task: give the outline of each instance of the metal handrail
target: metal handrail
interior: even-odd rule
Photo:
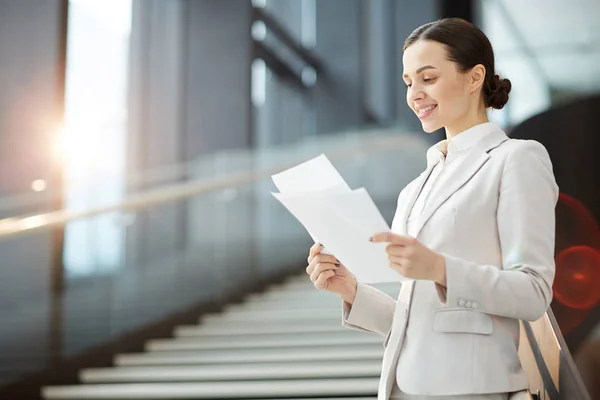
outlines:
[[[519,356],[523,367],[528,377],[531,390],[543,392],[545,397],[554,400],[563,398],[570,400],[590,400],[590,396],[574,362],[556,320],[552,309],[548,308],[547,312],[539,319],[535,321],[521,321],[521,340],[519,344]],[[518,395],[515,399],[521,399]]]
[[[557,344],[562,353],[561,362],[564,366],[561,370],[563,374],[568,373],[570,374],[569,379],[573,380],[573,387],[578,389],[578,393],[575,394],[579,400],[591,400],[590,394],[588,392],[585,384],[580,374],[564,337],[561,331],[557,320],[551,308],[549,308],[546,314],[551,329]]]
[[[292,161],[255,171],[237,173],[223,178],[179,183],[164,186],[133,195],[124,201],[83,210],[61,210],[31,215],[14,217],[0,220],[0,240],[28,234],[32,232],[64,225],[72,221],[116,211],[131,211],[146,208],[160,204],[168,203],[226,188],[234,187],[268,178],[274,174],[303,162],[306,159],[297,159]],[[390,146],[407,143],[408,136],[400,134],[389,137],[378,138],[364,136],[361,144],[326,153],[330,160],[343,160],[384,150],[389,150]]]

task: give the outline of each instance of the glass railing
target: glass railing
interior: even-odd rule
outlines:
[[[0,298],[3,314],[0,333],[0,377],[4,383],[25,373],[46,368],[63,359],[196,305],[224,303],[249,289],[299,270],[305,262],[310,240],[304,229],[269,193],[276,190],[270,175],[325,152],[353,188],[366,187],[388,221],[392,219],[399,191],[424,168],[427,143],[423,136],[389,131],[362,131],[314,138],[290,146],[254,151],[230,151],[208,156],[185,165],[152,171],[130,180],[130,194],[118,202],[101,201],[102,178],[83,184],[76,191],[92,201],[93,207],[86,207],[83,200],[77,208],[44,213],[33,213],[0,220],[0,248],[4,257]],[[65,227],[64,271],[57,271],[57,231]],[[57,279],[63,283],[64,290],[55,294],[53,290]],[[32,209],[36,209],[36,198],[31,197]]]

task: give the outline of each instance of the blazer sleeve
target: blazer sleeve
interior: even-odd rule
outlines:
[[[396,301],[390,296],[373,287],[358,282],[356,296],[354,302],[351,306],[344,302],[343,316],[342,325],[347,328],[379,334],[386,336],[391,328],[396,305]]]
[[[490,265],[481,265],[443,254],[446,261],[446,288],[436,285],[439,299],[449,307],[476,309],[488,314],[530,321],[540,319],[548,308],[552,299],[552,285],[555,274],[554,252],[555,240],[555,210],[559,191],[553,174],[551,161],[546,150],[539,142],[529,140],[520,142],[507,157],[500,184],[497,220],[502,257],[502,268]]]

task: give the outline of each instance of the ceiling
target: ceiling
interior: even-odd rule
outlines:
[[[482,17],[482,27],[492,42],[496,55],[497,61],[505,63],[510,62],[520,63],[527,62],[530,68],[553,89],[582,93],[595,92],[600,91],[600,0],[479,0],[478,4]]]

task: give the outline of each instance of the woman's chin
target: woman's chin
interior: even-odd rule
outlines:
[[[434,123],[427,121],[428,122],[423,121],[422,123],[422,127],[425,132],[427,133],[431,133],[436,131],[442,127],[437,125],[440,125],[438,124]]]

